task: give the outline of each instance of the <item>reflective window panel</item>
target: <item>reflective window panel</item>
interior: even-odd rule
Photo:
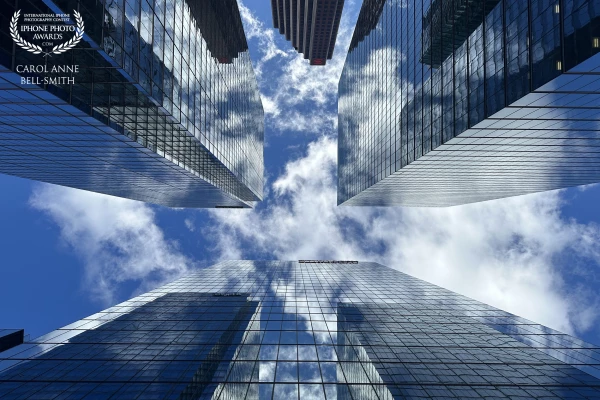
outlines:
[[[202,270],[11,349],[0,353],[0,399],[44,398],[159,399],[393,399],[407,398],[582,399],[600,398],[600,348],[567,335],[375,263],[365,262],[302,262],[227,261]]]
[[[339,85],[339,168],[338,203],[346,205],[409,206],[450,206],[592,183],[600,181],[600,154],[597,150],[600,125],[600,1],[588,0],[364,0]]]
[[[174,207],[248,207],[263,197],[263,109],[236,0],[91,0],[21,1],[2,1],[0,39],[0,172],[32,179]],[[85,35],[76,47],[59,54],[35,54],[15,44],[7,27],[19,9],[18,28],[28,25],[23,16],[31,14],[72,14],[78,10],[85,25]],[[60,75],[73,81],[43,81],[59,75],[48,72],[39,72],[38,66],[50,71],[56,66],[77,66],[78,70]],[[34,37],[23,31],[23,38],[32,41]],[[63,42],[73,36],[66,33]]]

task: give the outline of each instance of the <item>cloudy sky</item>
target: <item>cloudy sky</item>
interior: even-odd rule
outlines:
[[[0,175],[0,241],[4,260],[0,282],[0,328],[24,328],[35,337],[171,280],[189,271],[225,259],[351,259],[375,261],[562,331],[599,343],[600,231],[597,206],[600,187],[591,186],[442,209],[336,207],[337,119],[337,84],[358,11],[358,2],[347,0],[334,57],[325,67],[311,68],[272,27],[270,4],[264,0],[245,0],[241,9],[266,113],[265,151],[266,197],[254,210],[194,210],[172,209]]]

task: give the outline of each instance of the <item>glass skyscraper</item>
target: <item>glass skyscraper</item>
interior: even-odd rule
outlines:
[[[23,1],[8,0],[0,9],[0,172],[27,178],[174,207],[248,207],[263,196],[263,109],[236,0],[89,0]],[[33,14],[80,14],[85,25],[85,35],[76,47],[59,54],[35,54],[16,44],[9,28],[18,10],[17,29],[31,24],[24,17]],[[62,77],[73,81],[51,81],[60,74],[51,74],[52,67],[78,67]],[[24,40],[33,40],[26,32],[20,31]]]
[[[310,59],[310,65],[325,65],[327,60],[332,58],[344,4],[344,0],[271,0],[271,4],[274,27],[279,30],[298,52],[304,55],[304,59]]]
[[[348,261],[305,261],[291,262],[226,261],[209,267],[33,340],[0,353],[0,399],[44,398],[151,399],[292,399],[493,398],[585,399],[600,398],[600,351],[599,347],[375,263]]]
[[[600,181],[600,154],[596,151],[600,125],[600,74],[600,2],[591,0],[364,0],[339,85],[339,170],[338,203],[343,205],[410,206],[449,206],[592,183]]]

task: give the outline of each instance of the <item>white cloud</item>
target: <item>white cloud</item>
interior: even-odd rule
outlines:
[[[192,267],[192,262],[180,253],[175,242],[168,241],[156,223],[154,213],[148,205],[135,201],[68,188],[43,184],[39,184],[35,189],[30,199],[30,205],[46,214],[59,226],[62,241],[79,255],[84,262],[84,272],[85,276],[84,289],[90,292],[91,297],[108,305],[113,304],[117,299],[119,286],[128,281],[135,281],[139,285],[136,293],[142,293],[182,275]]]
[[[278,47],[275,38],[280,33],[269,27],[265,27],[265,24],[261,21],[240,1],[239,6],[241,17],[242,19],[247,40],[257,39],[259,45],[257,47],[261,55],[259,63],[255,69],[258,76],[262,71],[262,65],[266,62],[278,56],[286,58],[290,56],[291,51],[285,51]]]
[[[326,67],[310,67],[277,32],[261,22],[245,6],[240,7],[249,38],[259,44],[260,59],[257,67],[269,131],[320,133],[307,147],[306,154],[287,163],[284,171],[267,190],[265,205],[256,210],[218,210],[210,212],[211,223],[201,229],[213,243],[220,259],[264,258],[291,259],[354,259],[379,262],[412,275],[552,327],[569,332],[586,330],[598,319],[598,297],[594,290],[584,284],[574,285],[570,281],[571,269],[579,274],[583,263],[598,264],[600,255],[594,244],[600,240],[599,228],[564,219],[560,214],[561,198],[558,192],[545,193],[445,209],[421,209],[336,207],[336,180],[337,144],[334,136],[337,120],[335,105],[338,78],[342,68],[355,14],[345,11],[334,58]],[[140,292],[185,273],[193,266],[191,260],[180,253],[176,244],[167,240],[157,224],[153,209],[142,203],[65,188],[44,185],[37,188],[31,199],[31,204],[51,217],[59,226],[63,240],[85,260],[86,286],[96,298],[111,303],[120,285],[127,281],[142,281]],[[184,220],[187,229],[193,230],[193,218]]]
[[[600,260],[600,253],[595,244],[600,240],[600,232],[597,227],[563,219],[560,214],[561,198],[558,191],[442,209],[420,208],[366,208],[336,207],[335,175],[336,159],[336,144],[333,138],[323,137],[310,144],[306,155],[288,163],[284,172],[273,184],[274,196],[264,210],[249,210],[242,213],[211,212],[215,224],[211,229],[222,258],[243,258],[263,256],[285,260],[310,259],[354,259],[378,262],[409,274],[565,332],[584,331],[598,318],[598,297],[591,288],[579,287],[575,290],[564,282],[574,265],[561,265],[561,259],[597,264]]]
[[[184,221],[184,223],[186,227],[190,232],[194,232],[195,231],[195,227],[194,223],[191,219],[187,218]]]
[[[305,156],[288,162],[284,173],[273,182],[271,196],[266,198],[266,207],[234,213],[211,211],[213,225],[203,229],[213,239],[220,258],[335,259],[353,259],[377,261],[420,278],[552,327],[569,332],[587,330],[597,318],[598,297],[591,287],[575,285],[570,281],[578,263],[599,264],[600,255],[594,244],[600,239],[599,228],[563,219],[560,214],[561,198],[557,191],[445,209],[369,208],[336,207],[336,186],[335,171],[337,162],[335,133],[337,118],[335,107],[338,79],[342,69],[358,8],[351,1],[344,11],[334,58],[325,68],[310,67],[273,29],[266,28],[247,8],[243,14],[245,22],[255,27],[250,36],[269,45],[263,46],[259,79],[267,116],[267,126],[276,131],[318,133],[320,137],[309,144]],[[401,55],[382,48],[371,60],[391,57],[400,60]],[[569,260],[569,265],[563,265],[561,260]]]
[[[337,127],[337,117],[326,111],[336,106],[338,81],[342,70],[358,11],[352,2],[346,5],[341,21],[333,58],[324,66],[310,66],[309,61],[303,58],[283,36],[269,24],[259,20],[251,10],[240,3],[240,10],[252,52],[258,52],[259,56],[255,68],[260,84],[262,100],[267,124],[276,132],[300,132],[318,134],[325,132],[333,132]]]

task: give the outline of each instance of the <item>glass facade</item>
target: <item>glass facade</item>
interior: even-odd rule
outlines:
[[[182,0],[59,0],[51,2],[36,0],[21,2],[3,1],[0,10],[0,172],[17,176],[175,207],[248,207],[263,197],[263,109],[236,0],[209,0],[197,2]],[[9,33],[9,23],[18,9],[22,15],[57,13],[68,14],[78,10],[85,24],[85,35],[77,47],[62,53],[44,57],[16,46]],[[32,71],[28,66],[47,68],[75,65],[79,71],[67,74],[74,82],[49,82],[43,80],[57,75]],[[18,26],[27,25],[21,18]]]
[[[592,0],[364,0],[339,85],[339,131],[338,204],[350,205],[449,206],[592,183],[600,181],[600,159],[595,149],[600,127],[599,97],[600,41],[600,2]]]
[[[600,398],[600,351],[599,347],[372,262],[303,260],[298,262],[258,261],[231,261],[219,263],[6,351],[0,354],[0,395],[1,399],[48,398],[148,399],[153,398],[208,399],[313,399],[472,398],[517,399]]]

